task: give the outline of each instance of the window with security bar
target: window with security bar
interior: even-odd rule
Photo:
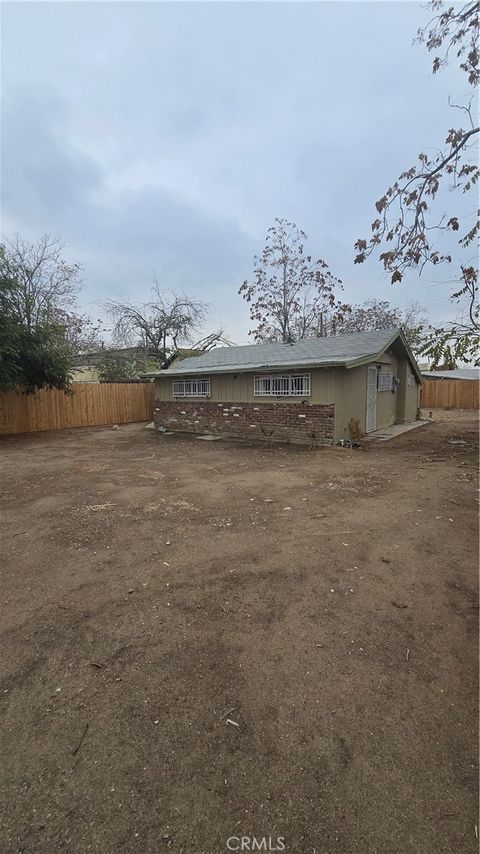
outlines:
[[[173,397],[210,397],[210,379],[188,379],[186,380],[174,380],[172,384]]]
[[[310,375],[267,375],[265,376],[256,376],[254,382],[254,396],[310,396]]]
[[[393,373],[386,371],[379,371],[377,378],[377,387],[378,391],[392,391],[393,383]]]

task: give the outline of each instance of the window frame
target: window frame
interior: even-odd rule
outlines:
[[[182,379],[178,378],[172,380],[172,396],[175,398],[208,398],[211,394],[210,378],[188,378]],[[177,387],[183,386],[182,391]],[[202,386],[202,390],[198,390],[200,386]]]
[[[277,397],[281,398],[290,397],[311,397],[311,374],[281,374],[273,373],[271,374],[259,374],[254,377],[254,397]],[[299,391],[295,387],[295,382],[300,380],[302,381],[302,387]],[[266,386],[267,382],[269,385],[268,389]]]

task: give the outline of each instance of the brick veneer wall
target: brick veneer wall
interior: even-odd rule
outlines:
[[[334,432],[334,405],[306,404],[290,402],[246,403],[219,403],[203,399],[192,400],[154,401],[154,421],[157,427],[164,426],[174,431],[230,435],[235,437],[258,438],[264,440],[268,437],[272,441],[282,441],[306,443],[332,444]]]

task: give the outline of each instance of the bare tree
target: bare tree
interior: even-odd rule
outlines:
[[[76,296],[80,287],[80,264],[66,262],[63,257],[64,246],[59,239],[46,234],[34,242],[24,240],[18,235],[4,243],[2,247],[2,275],[15,285],[9,291],[10,311],[30,333],[46,323],[57,322],[59,312],[70,312],[76,304]]]
[[[308,236],[293,223],[276,217],[274,226],[268,229],[265,246],[261,255],[254,258],[254,282],[244,281],[238,292],[250,305],[250,318],[258,324],[251,332],[256,341],[277,341],[290,342],[304,338],[328,334],[328,326],[333,314],[343,308],[336,299],[335,290],[342,287],[340,280],[331,273],[325,261],[312,259],[305,251],[304,244]]]
[[[408,342],[414,353],[418,355],[422,354],[425,346],[427,331],[429,328],[425,310],[418,302],[411,302],[405,309],[400,311],[401,328]]]
[[[202,302],[193,300],[185,295],[177,295],[170,291],[161,291],[156,282],[152,290],[152,298],[148,303],[137,305],[129,302],[109,301],[103,305],[114,321],[113,340],[120,345],[142,347],[147,354],[163,360],[181,344],[190,344],[206,318],[208,307]]]
[[[72,350],[75,355],[93,354],[98,352],[104,348],[104,341],[102,336],[106,331],[100,318],[95,323],[87,314],[78,314],[75,312],[69,312],[57,311],[57,322],[64,328],[66,339]]]
[[[222,329],[221,330],[209,334],[192,345],[192,350],[195,350],[203,352],[208,352],[213,349],[219,344],[226,346],[232,346],[233,342],[225,336]]]
[[[413,303],[403,310],[390,305],[388,301],[372,299],[357,305],[353,305],[336,324],[336,333],[340,334],[371,331],[383,329],[401,328],[408,342],[414,351],[418,351],[421,345],[423,331],[426,327],[427,323],[424,309],[417,303]]]

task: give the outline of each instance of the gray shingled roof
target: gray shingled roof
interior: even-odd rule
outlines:
[[[343,366],[350,367],[376,357],[385,351],[401,333],[399,329],[389,329],[370,332],[308,339],[291,344],[275,343],[217,348],[200,356],[188,357],[179,361],[174,361],[168,369],[159,372],[154,376],[196,374],[207,374],[289,367],[290,368],[309,366]]]

